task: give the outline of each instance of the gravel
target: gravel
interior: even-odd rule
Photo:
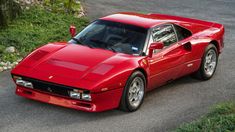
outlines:
[[[10,61],[4,62],[0,62],[0,72],[7,70],[9,70],[15,67],[22,59],[19,59],[15,62],[8,62]]]
[[[16,52],[16,48],[13,46],[9,46],[11,47],[7,47],[5,50],[5,52],[10,53],[15,53]]]

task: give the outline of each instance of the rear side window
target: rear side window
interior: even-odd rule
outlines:
[[[178,38],[179,41],[189,37],[193,34],[188,30],[180,26],[174,24],[174,25]]]
[[[163,42],[164,44],[164,46],[168,46],[172,44],[177,42],[177,38],[172,25],[163,25],[153,28],[152,34],[153,40],[153,42]]]

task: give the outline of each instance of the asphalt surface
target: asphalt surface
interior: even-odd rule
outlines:
[[[99,113],[88,113],[60,107],[34,101],[19,97],[14,94],[15,87],[10,78],[9,71],[0,73],[0,132],[10,131],[8,132],[17,131],[22,132],[59,131],[126,131],[169,131],[173,130],[181,124],[185,122],[189,122],[200,117],[206,113],[211,105],[228,100],[235,100],[235,36],[234,38],[235,30],[235,0],[196,0],[176,0],[172,1],[160,0],[137,1],[131,0],[83,0],[88,16],[92,19],[105,15],[110,14],[114,12],[123,11],[154,12],[191,17],[219,22],[225,25],[226,29],[225,40],[225,47],[224,51],[220,57],[217,72],[211,80],[207,81],[200,81],[187,77],[182,78],[160,88],[148,93],[141,108],[137,111],[133,113],[127,113],[115,110]]]

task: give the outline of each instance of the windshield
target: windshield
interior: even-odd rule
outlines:
[[[141,54],[144,46],[147,34],[147,29],[144,28],[126,24],[108,21],[102,20],[97,20],[88,26],[82,31],[72,39],[69,42],[69,43],[85,45],[90,47],[93,48],[100,48],[110,50],[117,52],[129,54]]]

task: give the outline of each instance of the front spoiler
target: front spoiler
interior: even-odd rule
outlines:
[[[50,94],[34,90],[34,89],[25,88],[23,87],[17,86],[16,89],[16,93],[17,95],[25,97],[31,99],[47,103],[65,107],[83,111],[92,112],[100,112],[116,108],[120,105],[119,104],[122,94],[123,88],[120,88],[104,92],[100,93],[93,93],[91,94],[92,100],[91,102],[87,101],[83,101],[74,99],[67,98],[54,95],[50,95]]]

